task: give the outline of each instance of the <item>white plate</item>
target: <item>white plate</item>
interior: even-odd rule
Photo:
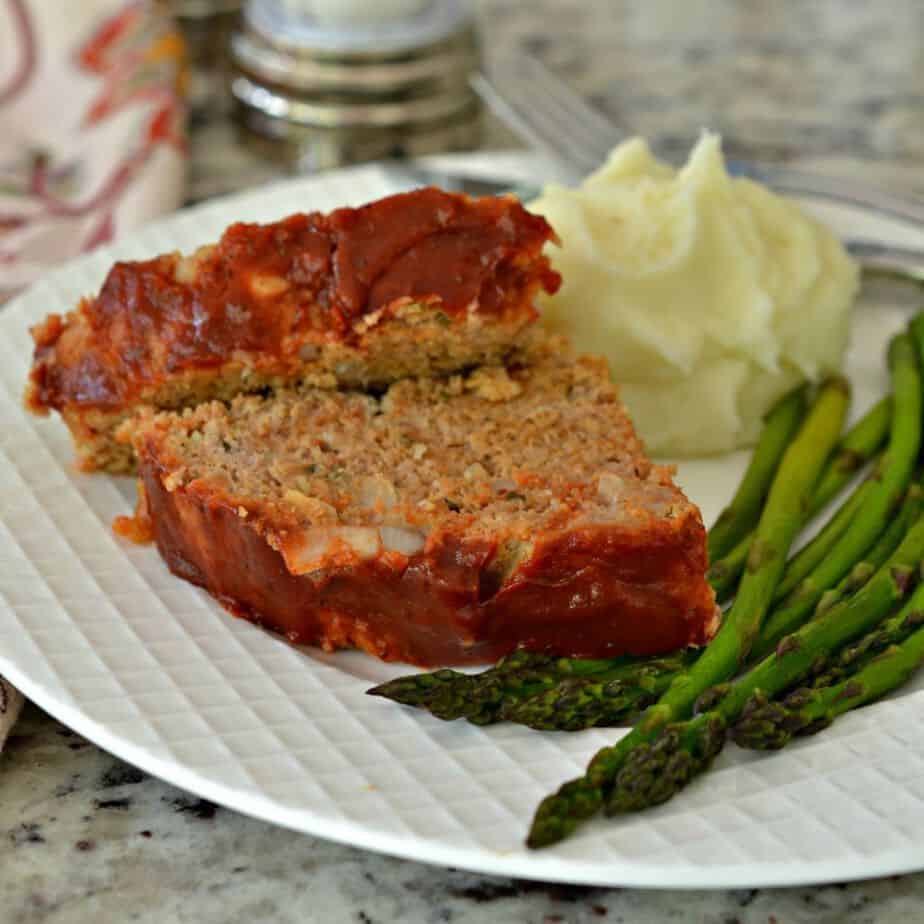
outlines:
[[[483,729],[439,720],[364,694],[369,685],[400,672],[354,652],[330,656],[296,648],[227,614],[203,592],[169,575],[153,547],[136,548],[112,536],[110,521],[133,506],[132,480],[76,473],[66,430],[57,419],[35,420],[18,404],[31,353],[26,328],[50,311],[66,311],[80,294],[95,291],[114,258],[137,258],[207,242],[234,219],[269,220],[299,209],[323,209],[366,201],[392,191],[375,165],[286,183],[185,211],[64,267],[0,313],[0,454],[0,671],[44,709],[112,753],[184,789],[253,816],[315,835],[416,860],[511,876],[592,884],[673,887],[765,886],[850,879],[924,868],[924,692],[919,689],[847,716],[828,731],[768,758],[727,747],[713,770],[659,810],[619,820],[597,821],[557,848],[529,853],[521,843],[533,809],[546,793],[582,771],[590,756],[619,733],[600,729],[576,734],[539,733],[504,725]],[[859,308],[849,366],[859,410],[883,392],[885,341],[908,315],[897,302]],[[828,203],[817,210],[840,232],[924,248],[924,229],[850,206]],[[735,485],[743,460],[740,456],[681,466],[680,479],[710,519]],[[528,173],[529,161],[506,157],[500,165]],[[492,159],[467,157],[466,165],[498,166]]]

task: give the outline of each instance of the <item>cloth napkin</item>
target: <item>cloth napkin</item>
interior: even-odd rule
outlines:
[[[164,10],[158,4],[120,0],[0,0],[0,303],[63,262],[180,205],[184,189],[186,112],[182,97],[186,78],[183,40]],[[0,750],[22,707],[22,696],[0,676]]]
[[[0,301],[68,259],[180,205],[183,190],[185,112],[181,93],[185,77],[182,39],[164,12],[153,3],[95,0],[63,3],[59,0],[0,0]]]

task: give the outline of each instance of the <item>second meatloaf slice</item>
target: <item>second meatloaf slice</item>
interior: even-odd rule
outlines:
[[[432,665],[491,661],[519,646],[551,653],[594,657],[662,652],[707,641],[714,627],[716,607],[705,577],[705,534],[699,512],[672,482],[670,472],[646,459],[601,359],[571,357],[561,341],[540,342],[522,368],[481,367],[464,376],[400,381],[381,396],[316,389],[281,391],[270,397],[249,396],[149,418],[136,428],[135,439],[148,514],[159,549],[174,573],[203,586],[234,611],[300,642],[331,648],[354,646],[385,659]]]

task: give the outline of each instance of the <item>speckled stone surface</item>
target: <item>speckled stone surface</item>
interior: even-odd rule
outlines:
[[[530,924],[691,921],[707,924],[824,924],[846,921],[886,923],[924,920],[924,875],[813,889],[721,892],[667,892],[570,888],[484,877],[385,858],[276,829],[207,803],[143,775],[80,738],[29,705],[0,758],[0,923],[41,924],[122,921],[255,922]],[[857,0],[750,2],[711,0],[616,2],[610,0],[481,0],[486,40],[494,50],[522,44],[555,66],[631,134],[645,134],[662,153],[679,159],[703,126],[723,132],[730,155],[801,162],[903,188],[924,186],[924,6],[915,0],[871,4]],[[212,101],[193,117],[191,200],[198,200],[285,174],[238,144],[221,106]],[[501,126],[488,124],[486,145],[508,146],[512,138]]]

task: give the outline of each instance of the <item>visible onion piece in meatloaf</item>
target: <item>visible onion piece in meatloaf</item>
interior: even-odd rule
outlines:
[[[133,469],[132,446],[115,438],[118,428],[140,408],[171,409],[297,383],[323,387],[382,388],[403,377],[449,373],[478,364],[504,361],[536,317],[534,298],[540,288],[552,293],[560,282],[541,249],[554,236],[544,219],[526,211],[513,197],[475,199],[430,188],[386,198],[360,208],[296,215],[271,224],[234,224],[217,243],[186,257],[174,252],[148,261],[116,263],[96,297],[86,298],[65,317],[53,314],[32,330],[36,348],[25,404],[37,414],[59,411],[72,432],[82,467],[119,472]]]
[[[517,646],[559,654],[595,657],[662,652],[706,642],[714,629],[717,608],[707,582],[705,533],[699,512],[672,482],[670,469],[653,465],[643,453],[602,359],[571,356],[563,340],[536,340],[524,366],[482,366],[464,375],[399,381],[381,395],[303,388],[143,417],[134,429],[146,510],[159,550],[174,573],[205,587],[231,609],[298,642],[333,648],[355,646],[381,658],[430,665],[492,661]]]

